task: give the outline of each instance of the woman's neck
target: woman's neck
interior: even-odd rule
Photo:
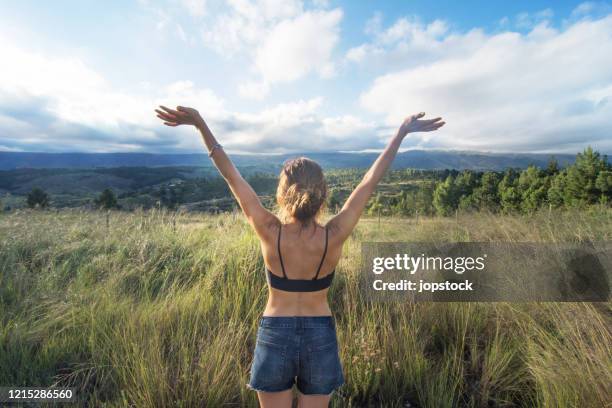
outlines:
[[[318,224],[315,218],[311,218],[311,219],[304,221],[293,217],[289,219],[282,225],[293,229],[293,228],[301,230],[308,230],[312,228],[317,229],[315,228],[319,225]]]

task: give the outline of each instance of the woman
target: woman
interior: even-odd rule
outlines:
[[[319,224],[318,219],[327,197],[327,189],[322,170],[318,164],[306,158],[299,158],[286,162],[281,172],[276,198],[280,209],[279,217],[264,208],[255,192],[242,177],[195,108],[180,107],[175,110],[160,106],[156,114],[168,126],[193,125],[200,131],[211,158],[226,181],[251,225],[260,239],[269,289],[267,305],[260,321],[248,387],[257,391],[261,407],[292,407],[292,385],[297,384],[300,407],[323,407],[328,405],[332,392],[344,382],[334,322],[327,300],[327,293],[341,255],[343,243],[350,235],[377,184],[393,160],[405,136],[411,132],[434,131],[445,125],[441,118],[423,120],[424,112],[407,118],[348,199],[340,211],[324,225]]]

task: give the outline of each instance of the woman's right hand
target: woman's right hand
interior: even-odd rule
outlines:
[[[165,125],[173,127],[180,125],[192,125],[198,127],[204,124],[204,121],[196,109],[188,107],[177,106],[176,110],[168,108],[160,104],[161,111],[160,109],[154,109],[158,117],[163,120]]]
[[[436,118],[427,120],[420,120],[426,114],[422,112],[417,114],[412,115],[405,119],[398,131],[398,136],[405,137],[408,133],[419,132],[425,132],[434,131],[442,127],[445,123],[440,116]]]

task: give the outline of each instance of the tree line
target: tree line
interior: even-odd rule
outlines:
[[[503,172],[488,171],[480,172],[466,170],[461,172],[452,172],[442,179],[436,180],[422,180],[417,188],[407,191],[402,191],[399,195],[386,197],[381,194],[376,195],[369,207],[370,214],[381,212],[388,214],[413,216],[417,214],[449,216],[458,210],[467,211],[480,211],[484,210],[496,213],[529,213],[546,206],[550,208],[582,208],[596,204],[607,206],[612,202],[612,168],[606,156],[600,154],[589,147],[577,155],[574,164],[561,169],[553,157],[545,170],[531,165],[524,170],[510,169]]]
[[[582,208],[597,204],[607,206],[612,202],[612,168],[607,157],[589,147],[577,155],[574,163],[562,169],[552,157],[545,169],[530,166],[525,169],[508,169],[504,171],[436,170],[405,169],[388,171],[377,190],[377,194],[370,200],[367,210],[368,214],[397,215],[403,216],[428,215],[448,216],[458,211],[488,211],[496,213],[530,213],[542,207],[557,208]],[[118,196],[110,189],[106,189],[90,202],[97,208],[112,209],[121,208],[120,201],[145,196],[156,205],[175,210],[180,204],[213,198],[220,198],[232,196],[226,184],[220,177],[205,177],[158,185],[123,193]],[[330,187],[328,205],[333,212],[340,208],[352,190],[356,187],[364,173],[365,169],[339,169],[326,172],[327,183]],[[258,195],[273,196],[278,180],[276,175],[265,173],[256,173],[247,178]],[[44,208],[50,205],[50,196],[40,188],[34,188],[27,196],[27,205],[32,208]]]

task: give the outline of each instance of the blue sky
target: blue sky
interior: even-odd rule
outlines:
[[[229,151],[246,153],[379,150],[404,117],[419,110],[447,119],[447,125],[437,133],[412,135],[402,148],[527,152],[576,152],[588,145],[612,153],[612,5],[607,2],[544,1],[394,1],[384,2],[268,0],[246,1],[181,0],[83,1],[35,1],[3,2],[0,22],[0,150],[16,151],[167,152],[196,152],[203,149],[196,133],[189,129],[163,127],[151,112],[156,103],[191,105],[197,108]]]

